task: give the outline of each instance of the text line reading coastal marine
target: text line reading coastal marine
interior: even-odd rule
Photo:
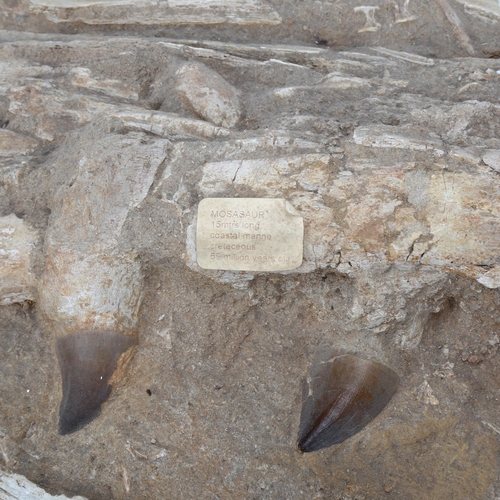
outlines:
[[[205,269],[252,271],[281,271],[294,269],[302,265],[303,253],[303,219],[299,212],[285,199],[260,198],[206,198],[200,202],[198,209],[197,230],[197,259],[199,266]]]

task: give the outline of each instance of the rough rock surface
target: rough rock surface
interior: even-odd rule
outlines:
[[[7,473],[0,470],[0,500],[12,500],[13,498],[27,500],[49,500],[53,499],[58,500],[66,500],[69,498],[64,495],[58,495],[54,496],[46,492],[42,489],[19,474]],[[73,496],[72,500],[86,500],[84,497],[78,496]]]
[[[241,114],[241,108],[237,91],[214,71],[212,71],[204,65],[195,63],[187,63],[180,68],[176,73],[178,83],[176,88],[179,94],[188,104],[195,113],[199,114],[202,118],[220,126],[231,128],[235,126],[239,119]]]
[[[0,305],[6,305],[14,303],[32,302],[35,298],[36,292],[36,280],[34,275],[30,271],[31,261],[30,257],[31,251],[35,245],[37,237],[35,232],[29,228],[27,224],[21,219],[12,214],[0,218]]]
[[[0,251],[0,467],[21,474],[53,494],[82,495],[89,499],[258,499],[331,498],[375,500],[392,497],[408,500],[495,500],[500,498],[499,454],[500,450],[500,201],[500,13],[490,0],[358,2],[233,1],[229,2],[160,1],[154,2],[0,0]],[[304,261],[293,271],[266,273],[203,270],[197,265],[195,236],[197,205],[205,197],[274,197],[287,199],[304,218]],[[363,431],[337,446],[301,456],[295,449],[301,402],[301,382],[316,355],[333,350],[381,361],[400,374],[401,387],[384,411]],[[57,415],[62,387],[54,348],[59,326],[100,316],[114,325],[112,304],[140,304],[139,298],[125,293],[131,279],[142,298],[141,310],[132,312],[139,334],[138,350],[97,420],[70,436],[57,435]],[[73,317],[66,316],[65,297],[71,300]],[[209,91],[196,92],[201,78]]]

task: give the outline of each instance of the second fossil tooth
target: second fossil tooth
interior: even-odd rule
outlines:
[[[352,355],[341,355],[327,361],[316,363],[312,368],[310,381],[304,380],[303,399],[297,444],[298,450],[302,452],[312,452],[344,441],[361,430],[382,411],[397,390],[399,377],[393,370],[378,362],[362,359]]]

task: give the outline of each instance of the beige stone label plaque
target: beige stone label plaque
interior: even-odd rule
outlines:
[[[201,201],[198,208],[197,231],[197,260],[200,267],[206,269],[253,271],[279,271],[295,269],[301,265],[303,257],[303,218],[289,202],[284,199],[258,198],[206,198]]]

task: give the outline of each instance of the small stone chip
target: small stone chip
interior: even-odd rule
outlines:
[[[200,202],[198,210],[197,231],[197,261],[201,268],[208,269],[250,271],[279,271],[295,269],[301,265],[303,257],[303,219],[299,212],[285,199],[260,198],[206,198]]]

